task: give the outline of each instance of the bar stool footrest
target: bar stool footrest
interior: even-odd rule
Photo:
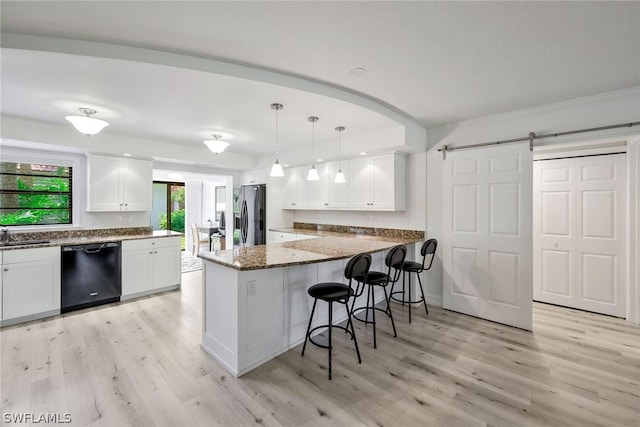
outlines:
[[[319,343],[315,341],[314,342],[314,338],[312,335],[314,331],[318,329],[326,328],[328,329],[329,327],[341,329],[343,330],[350,335],[350,336],[353,341],[353,333],[345,327],[337,325],[332,325],[324,324],[326,325],[321,325],[317,326],[310,330],[308,336],[308,340],[313,344],[318,347],[326,349],[329,349],[329,346],[324,344]]]
[[[390,299],[397,302],[405,304],[418,304],[426,301],[421,296],[419,300],[409,301],[395,297],[394,294],[403,294],[403,297],[406,292],[400,291],[395,291],[390,293]]]
[[[373,308],[364,306],[362,307],[358,307],[353,309],[352,312],[352,319],[355,319],[363,323],[368,324],[374,324],[373,320],[368,320],[357,317],[357,314],[359,311],[366,310],[367,312]],[[388,312],[389,311],[376,307],[374,309],[383,313],[389,317],[391,317]]]

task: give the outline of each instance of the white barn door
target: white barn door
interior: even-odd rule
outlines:
[[[532,156],[527,143],[448,152],[444,167],[444,192],[443,209],[444,235],[442,252],[444,272],[443,308],[528,330],[532,328]]]
[[[626,283],[625,279],[626,243],[625,217],[626,181],[624,154],[607,155],[536,161],[534,165],[534,300],[562,305],[620,317],[624,317],[626,312],[625,302]]]

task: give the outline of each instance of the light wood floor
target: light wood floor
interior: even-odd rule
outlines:
[[[342,333],[335,333],[334,380],[327,381],[326,351],[310,345],[304,358],[300,358],[300,346],[236,380],[200,349],[201,327],[200,272],[183,275],[183,290],[2,329],[1,337],[1,397],[3,420],[6,413],[71,413],[72,425],[111,426],[277,425],[374,426],[503,426],[507,425],[640,426],[640,328],[618,319],[534,303],[534,333],[530,333],[431,307],[429,317],[417,309],[409,326],[405,309],[394,304],[398,338],[391,337],[389,321],[379,317],[378,350],[372,348],[371,328],[355,322],[364,363],[358,364],[351,344]]]

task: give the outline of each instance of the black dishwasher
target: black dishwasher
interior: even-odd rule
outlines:
[[[120,301],[121,293],[121,254],[120,241],[103,243],[62,246],[61,306],[61,312],[65,312],[112,302]]]

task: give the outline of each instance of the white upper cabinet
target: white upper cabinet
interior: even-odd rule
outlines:
[[[266,184],[267,180],[267,169],[258,169],[256,170],[245,171],[240,174],[240,185]]]
[[[152,209],[152,162],[147,160],[114,157],[98,155],[88,155],[88,211],[144,211]]]
[[[289,168],[284,170],[285,175],[283,179],[282,190],[282,209],[307,209],[309,198],[308,192],[307,175],[308,169],[305,167],[298,167],[296,168]]]
[[[326,209],[329,204],[329,168],[327,163],[317,164],[316,167],[320,179],[316,181],[307,181],[307,193],[308,197],[307,204],[308,209]],[[308,174],[309,167],[305,167],[301,169]],[[306,176],[304,178],[306,181]]]
[[[283,200],[282,209],[299,209],[316,210],[327,209],[393,211],[406,210],[406,158],[403,154],[393,153],[383,155],[357,158],[341,162],[332,162],[316,165],[320,177],[319,181],[307,181],[307,176],[310,166],[286,169],[282,188]],[[335,176],[341,167],[346,179],[346,183],[335,183]]]
[[[349,206],[358,210],[369,210],[372,199],[371,193],[372,183],[372,175],[371,158],[367,157],[362,157],[349,160],[349,166],[350,170],[347,179],[347,184],[349,188]]]
[[[371,190],[371,202],[370,209],[384,211],[400,211],[406,209],[406,157],[398,154],[371,157],[371,175],[372,179]]]
[[[353,208],[359,210],[394,211],[401,211],[406,209],[406,156],[397,153],[361,158],[350,160],[349,165],[350,169],[348,178],[350,203]]]
[[[335,178],[337,173],[341,169],[346,179],[348,179],[349,175],[349,161],[337,162],[331,162],[327,163],[328,169],[328,173],[329,199],[327,207],[329,209],[345,209],[350,207],[349,188],[348,182],[336,183]]]

